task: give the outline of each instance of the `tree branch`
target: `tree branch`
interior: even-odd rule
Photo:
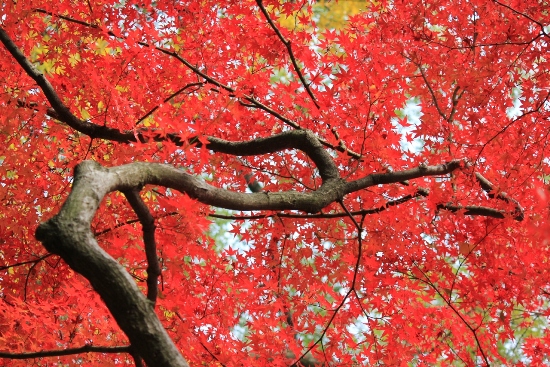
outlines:
[[[155,236],[155,227],[154,219],[146,205],[140,197],[139,190],[136,188],[132,190],[123,191],[123,193],[126,197],[132,208],[138,217],[143,229],[143,234],[146,256],[148,265],[147,268],[147,285],[148,287],[147,298],[155,305],[158,293],[158,279],[161,274],[161,271],[157,255]]]
[[[20,353],[0,352],[0,358],[11,359],[16,359],[20,360],[27,359],[49,357],[64,356],[77,354],[94,352],[95,353],[130,353],[132,347],[130,346],[107,347],[88,345],[80,347],[57,350],[42,351],[38,352]]]
[[[346,212],[338,212],[336,213],[301,214],[287,213],[268,214],[248,215],[237,215],[239,216],[217,214],[213,213],[207,215],[214,218],[232,220],[251,220],[275,217],[285,218],[308,219],[334,218],[347,217],[350,215]],[[383,205],[373,208],[350,212],[352,216],[356,216],[361,215],[361,216],[379,213],[389,208],[389,207],[398,205],[406,202],[414,198],[422,196],[428,196],[429,192],[425,189],[419,188],[415,194],[411,195],[407,195],[399,199],[388,201]]]
[[[37,228],[36,236],[50,252],[60,255],[72,269],[86,277],[97,292],[102,298],[120,327],[128,337],[132,346],[136,348],[147,365],[165,367],[188,367],[187,363],[169,336],[155,313],[153,305],[142,293],[125,268],[100,247],[90,229],[90,225],[100,203],[106,194],[114,189],[126,191],[143,186],[138,182],[143,180],[139,176],[137,181],[131,176],[104,169],[96,163],[87,161],[77,166],[71,193],[57,215]]]
[[[116,190],[127,193],[148,184],[159,185],[180,191],[205,204],[227,209],[242,210],[298,210],[315,213],[333,202],[340,202],[346,194],[372,186],[393,183],[416,178],[447,174],[461,167],[462,161],[457,160],[435,166],[424,165],[409,170],[385,173],[375,173],[358,180],[347,182],[339,178],[333,163],[324,162],[329,158],[318,151],[323,149],[308,130],[293,130],[258,142],[230,143],[216,140],[213,144],[233,154],[255,154],[266,153],[284,148],[299,148],[312,155],[319,164],[323,182],[318,190],[304,193],[293,191],[280,192],[240,193],[214,187],[189,174],[168,165],[152,163],[134,163],[106,169],[94,161],[86,161],[76,166],[72,191],[58,214],[37,228],[36,237],[49,252],[60,255],[71,268],[85,276],[103,299],[119,325],[140,352],[147,365],[166,366],[188,366],[156,315],[151,301],[146,299],[126,270],[99,246],[90,228],[91,221],[105,195]],[[126,194],[144,226],[144,233],[152,234],[151,217],[144,214],[135,193]]]
[[[502,3],[496,0],[493,0],[493,2],[499,5],[508,9],[514,13],[525,18],[534,23],[538,25],[541,29],[541,33],[546,36],[550,36],[549,35],[545,30],[545,24],[542,23],[534,19],[528,15],[517,10],[508,5]]]
[[[137,219],[131,219],[124,222],[118,224],[112,227],[104,229],[103,230],[94,232],[94,236],[97,237],[105,234],[115,229],[121,228],[121,227],[135,223],[140,222],[139,218]],[[155,218],[154,219],[164,218],[169,216],[173,216],[178,214],[178,212],[167,212],[169,213],[164,213],[160,215],[159,215]]]
[[[257,4],[268,23],[274,31],[287,50],[293,66],[295,71],[308,94],[317,108],[317,109],[321,109],[309,85],[306,81],[299,67],[295,56],[292,50],[292,46],[291,42],[284,37],[273,21],[270,17],[268,13],[261,0],[256,0]]]
[[[521,221],[524,219],[524,211],[519,202],[516,200],[510,197],[504,192],[496,192],[493,184],[483,176],[480,173],[476,172],[475,175],[476,178],[480,184],[483,190],[487,192],[490,198],[496,198],[505,202],[511,204],[515,206],[514,217],[516,220]]]
[[[432,100],[436,109],[441,117],[443,117],[444,120],[449,121],[449,117],[447,117],[441,109],[437,101],[437,99],[433,90],[423,70],[421,65],[417,63],[415,63],[417,66],[426,85],[431,96],[432,96]]]
[[[187,89],[191,87],[198,86],[202,86],[205,84],[202,82],[196,82],[194,83],[190,83],[186,85],[170,95],[170,96],[164,99],[163,103],[167,103],[168,102],[175,97],[180,94]],[[141,123],[144,120],[155,112],[155,111],[161,106],[157,105],[140,118],[138,120],[135,124],[137,125]]]
[[[24,265],[28,264],[32,264],[34,265],[39,262],[53,255],[54,254],[46,254],[37,258],[37,259],[20,262],[0,267],[0,271],[6,270],[7,269]]]
[[[37,84],[41,89],[52,107],[55,111],[60,120],[76,130],[85,134],[93,138],[100,138],[104,136],[109,136],[111,140],[123,142],[136,141],[136,139],[131,132],[124,132],[104,126],[99,126],[80,119],[73,114],[63,103],[48,80],[24,55],[21,51],[9,37],[2,27],[0,27],[0,40],[11,54],[24,70]]]
[[[161,132],[157,133],[153,130],[145,129],[122,131],[79,119],[65,106],[45,76],[36,69],[26,58],[22,52],[9,37],[5,31],[0,26],[0,40],[29,76],[36,81],[50,103],[52,108],[47,110],[47,114],[51,117],[65,123],[72,128],[92,138],[104,139],[123,143],[155,141],[171,141],[177,146],[182,146],[183,142],[178,134]],[[223,84],[206,74],[173,51],[157,46],[152,46],[158,51],[175,58],[199,76],[208,82],[233,94],[237,92],[232,88]],[[251,103],[253,107],[261,109],[293,128],[298,130],[302,129],[299,125],[251,96],[243,95],[243,99]],[[346,154],[356,159],[360,159],[362,155],[347,148],[342,144],[335,146],[324,139],[317,137],[320,143],[326,147]],[[95,25],[63,16],[58,16],[62,19],[92,28],[99,29]],[[138,42],[142,47],[151,47],[148,43]],[[190,138],[187,142],[191,144],[196,143],[197,139]],[[51,13],[38,9],[34,11],[52,15]],[[114,33],[109,31],[109,36],[118,37]],[[28,106],[35,109],[35,106]],[[136,124],[144,118],[142,117]]]
[[[371,186],[395,183],[422,177],[436,176],[448,174],[464,165],[465,160],[454,160],[447,163],[434,166],[430,166],[422,164],[418,167],[402,171],[396,171],[384,173],[374,173],[362,178],[347,183],[345,190],[346,194],[360,190]]]

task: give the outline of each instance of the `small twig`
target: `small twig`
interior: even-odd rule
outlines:
[[[0,267],[0,271],[6,270],[7,269],[16,267],[28,264],[34,264],[47,258],[53,255],[54,254],[49,253],[44,255],[43,255],[34,260],[30,260],[16,263]]]
[[[132,219],[118,224],[114,226],[100,231],[94,232],[94,236],[97,237],[105,234],[109,232],[127,225],[133,224],[139,222],[139,219]],[[170,213],[165,213],[154,218],[157,219],[164,218],[170,216],[178,215],[180,213],[176,212],[168,212]]]
[[[361,221],[361,225],[356,221],[354,217],[343,203],[343,200],[340,200],[339,203],[340,205],[348,215],[348,216],[352,221],[358,232],[357,239],[358,242],[357,259],[354,269],[354,273],[352,283],[350,287],[351,290],[355,290],[355,286],[358,272],[362,255],[362,233],[363,229],[362,227],[365,216],[362,217]]]
[[[57,350],[42,351],[38,352],[20,353],[0,352],[0,358],[11,359],[16,359],[20,360],[47,357],[51,357],[72,355],[76,354],[85,353],[95,352],[100,353],[130,353],[132,348],[129,346],[107,347],[88,345],[80,347]]]
[[[261,0],[256,0],[257,4],[267,21],[287,50],[293,66],[295,71],[308,94],[317,108],[317,109],[321,109],[309,85],[306,81],[302,73],[298,64],[295,56],[292,50],[292,46],[291,42],[284,37],[271,18],[268,13]]]
[[[419,271],[420,271],[425,279],[415,278],[423,282],[432,288],[447,305],[459,318],[464,324],[472,333],[478,348],[487,367],[491,367],[485,352],[477,335],[477,330],[481,325],[481,324],[474,328],[470,324],[464,317],[460,312],[452,303],[450,298],[445,297],[431,280],[429,277],[415,261],[412,262]]]
[[[29,269],[26,275],[25,279],[24,290],[24,294],[23,299],[25,303],[27,300],[27,291],[28,283],[31,273],[37,265],[38,265],[39,261],[36,261]]]
[[[304,359],[306,356],[308,354],[321,342],[337,314],[340,309],[342,308],[349,296],[353,290],[351,287],[350,289],[343,298],[339,305],[334,309],[332,315],[320,336],[315,343],[314,343],[301,354],[299,358],[296,359],[294,363],[291,364],[291,367],[295,367],[300,366],[300,361]]]
[[[452,123],[453,121],[454,116],[456,112],[458,103],[463,94],[464,94],[464,90],[460,93],[458,93],[460,89],[460,85],[459,87],[458,84],[453,92],[452,101],[452,107],[449,116],[448,122]]]
[[[420,64],[416,64],[427,87],[432,97],[432,100],[436,109],[440,115],[440,116],[444,118],[444,120],[449,121],[449,117],[447,117],[441,109],[437,101],[437,100],[436,96],[423,70],[421,65]]]
[[[163,103],[166,103],[187,89],[194,86],[201,86],[205,84],[202,82],[196,82],[194,83],[190,83],[181,88],[175,92],[165,99],[164,99]],[[148,112],[135,123],[136,126],[156,111],[160,106],[161,105],[157,105]]]
[[[333,314],[324,329],[320,336],[315,343],[310,346],[291,366],[298,366],[299,361],[303,359],[315,346],[322,342],[324,336],[328,330],[334,319],[339,310],[341,309],[351,293],[355,291],[355,285],[360,264],[362,256],[362,237],[361,239],[363,222],[365,216],[362,217],[361,224],[357,222],[352,214],[340,199],[339,203],[346,213],[347,216],[351,219],[358,231],[358,249],[357,260],[354,267],[354,273],[352,281],[350,288],[340,303],[333,312]]]
[[[502,134],[515,123],[531,114],[538,112],[542,107],[547,102],[550,97],[550,92],[548,92],[541,102],[534,108],[528,111],[513,119],[506,125],[502,128],[493,136],[484,143],[475,160],[478,161],[486,146],[490,144],[494,140]]]
[[[528,15],[517,10],[508,5],[502,3],[496,0],[493,0],[493,2],[499,5],[508,9],[514,13],[521,16],[538,25],[541,29],[542,34],[546,35],[544,36],[549,36],[549,35],[545,30],[545,24],[542,23],[534,19]]]

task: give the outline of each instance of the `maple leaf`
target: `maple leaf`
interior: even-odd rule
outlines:
[[[2,146],[0,154],[0,365],[75,364],[86,366],[122,364],[177,366],[297,365],[514,365],[524,361],[543,366],[550,352],[547,326],[550,244],[549,85],[547,5],[542,2],[481,1],[468,8],[433,0],[398,2],[264,0],[179,2],[46,1],[4,3],[0,28],[0,119]]]

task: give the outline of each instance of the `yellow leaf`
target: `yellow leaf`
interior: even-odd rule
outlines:
[[[80,55],[79,53],[75,53],[75,54],[69,56],[69,62],[71,66],[75,66],[77,63],[81,61]]]
[[[91,117],[89,113],[88,114],[87,110],[80,108],[79,111],[80,109],[81,117],[82,119],[87,120]]]

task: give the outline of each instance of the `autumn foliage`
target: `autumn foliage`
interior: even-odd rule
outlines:
[[[7,1],[0,6],[0,366],[98,366],[102,365],[199,366],[542,366],[550,361],[550,189],[550,4],[541,0],[374,1],[327,2],[274,0],[190,1]]]

